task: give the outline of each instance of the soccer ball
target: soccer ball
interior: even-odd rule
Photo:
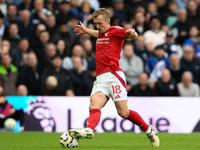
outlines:
[[[14,130],[14,129],[16,125],[16,121],[12,118],[10,118],[6,119],[6,121],[4,123],[4,128],[8,130]]]
[[[61,135],[60,139],[60,143],[61,147],[66,148],[73,148],[78,147],[79,141],[78,139],[75,139],[71,137],[68,133],[69,132],[65,132]]]

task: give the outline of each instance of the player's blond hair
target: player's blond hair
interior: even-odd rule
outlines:
[[[105,20],[110,19],[109,12],[107,9],[103,8],[98,8],[100,9],[97,9],[92,13],[92,17],[95,18],[96,18],[100,15],[102,15]]]

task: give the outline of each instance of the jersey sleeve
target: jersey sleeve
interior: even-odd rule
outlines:
[[[120,37],[125,38],[127,29],[125,29],[119,26],[113,26],[115,27],[114,34],[116,36]]]

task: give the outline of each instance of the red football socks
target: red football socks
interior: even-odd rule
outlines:
[[[91,110],[90,111],[90,115],[88,119],[88,123],[86,128],[90,128],[90,129],[94,130],[95,128],[98,124],[100,120],[101,115],[101,111],[98,109],[93,109]]]
[[[129,109],[129,114],[128,119],[133,123],[139,126],[144,132],[147,131],[147,130],[149,127],[148,123],[147,125],[146,123],[142,118],[136,111],[130,110]]]

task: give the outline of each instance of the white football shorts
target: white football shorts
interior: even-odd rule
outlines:
[[[112,72],[108,72],[101,74],[96,77],[96,81],[94,82],[93,87],[91,94],[91,96],[96,93],[99,92],[100,92],[104,93],[107,97],[109,100],[110,96],[114,102],[115,101],[127,100],[126,80],[124,73],[121,71],[116,71]]]

